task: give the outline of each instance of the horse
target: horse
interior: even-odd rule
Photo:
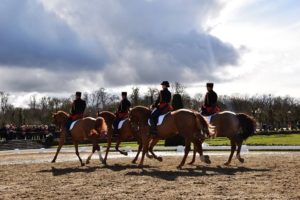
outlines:
[[[136,132],[131,125],[131,123],[129,119],[125,121],[122,127],[119,131],[119,135],[117,138],[115,149],[120,153],[123,155],[127,156],[128,154],[127,152],[120,150],[119,151],[119,146],[122,141],[125,141],[134,138],[136,138],[138,142],[140,145],[141,147],[140,141],[139,143],[140,140]],[[102,111],[104,112],[98,112],[96,116],[104,118],[106,123],[108,127],[107,136],[107,147],[104,159],[103,159],[102,163],[106,165],[107,158],[112,141],[113,135],[113,123],[116,118],[115,114],[111,113],[113,112],[106,111]],[[133,160],[133,163],[135,163],[137,159],[137,158]]]
[[[79,142],[87,139],[92,142],[93,147],[92,152],[88,157],[86,163],[87,165],[96,149],[99,153],[101,159],[101,155],[100,148],[97,142],[97,138],[103,133],[107,132],[107,126],[104,119],[101,117],[99,117],[95,119],[90,117],[86,117],[77,121],[71,131],[72,141],[74,145],[76,154],[79,159],[81,166],[85,166],[81,159],[78,150],[78,146]],[[53,113],[53,116],[54,124],[60,128],[61,130],[60,138],[58,147],[55,155],[52,161],[52,163],[56,162],[57,157],[65,141],[65,137],[67,132],[66,128],[66,124],[69,117],[69,114],[63,111],[58,111],[57,113]]]
[[[241,147],[244,141],[249,137],[255,133],[256,127],[256,121],[250,116],[246,114],[242,113],[235,113],[227,111],[217,113],[211,116],[210,123],[214,128],[215,136],[218,137],[226,137],[230,140],[231,146],[231,152],[228,161],[223,164],[229,166],[237,146],[237,151],[236,158],[242,163],[244,163],[244,159],[240,155]],[[197,151],[194,147],[193,160],[188,164],[194,164]]]
[[[178,134],[182,135],[185,139],[185,153],[181,163],[176,167],[181,169],[185,162],[189,152],[191,148],[191,143],[197,146],[197,150],[200,155],[201,160],[206,163],[210,163],[209,157],[203,155],[202,147],[200,141],[205,137],[213,135],[210,131],[210,127],[203,117],[199,113],[189,110],[185,109],[181,109],[176,111],[171,112],[165,116],[164,121],[162,125],[158,126],[158,134],[154,138],[149,135],[150,125],[149,127],[148,120],[151,114],[151,110],[146,107],[142,106],[136,106],[130,111],[129,116],[130,119],[135,126],[137,126],[142,134],[142,140],[143,148],[142,157],[139,166],[143,167],[144,160],[145,154],[149,151],[155,157],[153,158],[160,159],[153,153],[153,148],[159,139],[165,139],[172,136]]]

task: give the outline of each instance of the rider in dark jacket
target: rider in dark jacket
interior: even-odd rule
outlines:
[[[81,92],[76,92],[75,97],[76,95],[76,99],[73,101],[71,111],[70,116],[67,122],[66,127],[66,128],[68,132],[70,127],[72,123],[72,122],[83,118],[84,112],[86,108],[86,103],[85,101],[81,99]]]
[[[155,109],[152,113],[150,117],[151,128],[150,129],[150,134],[155,135],[157,135],[157,126],[158,118],[159,116],[168,112],[171,110],[172,110],[172,106],[170,106],[171,97],[171,93],[168,89],[169,86],[170,88],[170,85],[168,81],[163,81],[161,84],[163,89],[161,90],[157,99],[154,105],[153,106]]]
[[[207,83],[207,92],[205,96],[204,103],[204,104],[201,109],[202,111],[201,115],[210,115],[214,114],[221,111],[217,104],[218,98],[217,94],[216,93],[213,89],[214,84],[212,83]]]
[[[121,121],[129,117],[128,116],[128,115],[131,105],[130,101],[127,98],[127,92],[122,92],[122,99],[118,107],[116,114],[116,118],[113,123],[114,131],[114,135],[119,135],[118,126],[120,122]]]

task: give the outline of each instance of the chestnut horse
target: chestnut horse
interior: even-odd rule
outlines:
[[[78,157],[82,167],[84,164],[81,159],[78,150],[78,146],[79,142],[87,139],[92,142],[93,148],[92,152],[89,156],[86,162],[88,164],[93,154],[96,150],[99,151],[99,155],[101,158],[100,153],[100,148],[97,142],[97,138],[99,138],[101,134],[106,132],[107,131],[107,127],[104,119],[100,117],[99,117],[95,119],[90,117],[86,117],[77,121],[71,131],[72,141],[75,147],[75,151],[77,156]],[[57,151],[52,161],[53,164],[56,160],[58,155],[65,141],[65,137],[67,132],[66,128],[66,124],[69,117],[69,114],[63,111],[57,111],[59,112],[53,114],[54,123],[61,129],[59,144]]]
[[[135,106],[130,112],[130,119],[134,125],[138,127],[139,130],[142,135],[142,140],[143,148],[142,157],[139,166],[141,167],[143,166],[145,154],[149,151],[157,159],[162,160],[153,153],[153,148],[159,139],[165,139],[178,134],[182,135],[185,139],[185,153],[183,158],[181,162],[178,167],[180,169],[184,165],[189,152],[191,147],[191,143],[197,146],[197,150],[200,155],[201,160],[207,163],[210,163],[209,156],[203,156],[202,146],[200,141],[204,139],[203,138],[211,135],[208,124],[200,114],[189,110],[183,109],[171,112],[167,115],[165,117],[163,124],[158,126],[158,134],[153,139],[149,134],[149,129],[148,120],[152,111],[146,107],[140,106]]]
[[[216,135],[216,137],[226,137],[230,140],[231,144],[231,152],[228,161],[223,164],[228,165],[232,162],[231,161],[234,153],[237,147],[237,152],[236,156],[238,160],[243,164],[244,160],[240,155],[241,148],[243,141],[244,141],[250,136],[254,134],[256,129],[256,124],[255,120],[251,117],[245,114],[241,113],[236,114],[232,112],[226,111],[224,112],[218,113],[213,115],[210,120],[211,125],[215,127],[214,131]],[[189,163],[192,164],[195,162],[196,152],[196,148],[194,148],[194,152],[192,161]]]
[[[119,134],[117,138],[115,149],[122,154],[127,156],[128,154],[127,152],[120,150],[119,151],[119,146],[122,141],[124,141],[135,138],[141,146],[141,140],[138,136],[136,132],[132,127],[129,119],[125,121],[121,129],[119,130]],[[113,123],[116,118],[115,114],[111,113],[113,112],[106,111],[102,111],[104,112],[98,112],[96,116],[104,118],[106,123],[108,127],[107,136],[107,147],[106,151],[105,156],[102,162],[104,164],[106,164],[107,158],[112,141],[113,135]],[[132,162],[135,163],[136,159]]]

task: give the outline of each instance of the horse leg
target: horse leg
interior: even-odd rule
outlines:
[[[197,150],[196,147],[197,149],[196,145],[194,145],[193,154],[192,161],[187,164],[192,165],[195,163]]]
[[[102,162],[105,166],[107,163],[107,161],[106,163],[107,159],[110,147],[111,147],[112,139],[112,135],[110,134],[108,138],[107,147],[104,159]]]
[[[148,152],[150,139],[149,139],[147,135],[145,135],[144,137],[143,135],[143,140],[142,144],[143,146],[142,157],[140,161],[139,166],[140,167],[142,168],[144,163],[144,159],[147,152]]]
[[[128,154],[128,153],[122,150],[119,150],[119,146],[121,142],[121,140],[119,137],[118,139],[115,147],[116,151],[117,151],[121,154],[127,156]]]
[[[132,161],[133,164],[136,164],[137,158],[138,160],[139,155],[142,150],[142,144],[140,143],[138,147],[138,149],[137,153],[135,157]]]
[[[87,158],[85,163],[88,164],[90,164],[90,161],[92,157],[96,150],[96,148],[94,144],[93,145],[92,153],[87,157],[89,158]]]
[[[83,165],[84,167],[84,163],[83,163],[81,158],[80,157],[78,149],[78,142],[74,142],[75,150],[77,157],[78,157],[82,167]]]
[[[65,135],[62,131],[59,142],[59,147],[58,145],[56,153],[52,161],[50,162],[55,163],[58,155],[61,149],[65,142]]]
[[[239,142],[238,145],[237,152],[236,156],[238,160],[242,163],[244,163],[244,159],[240,156],[241,146],[242,148],[242,142]]]
[[[147,158],[152,159],[155,157],[149,153],[149,150],[146,154]],[[153,139],[150,138],[149,141],[149,145],[148,149],[150,149],[151,144],[153,140]]]
[[[182,166],[184,166],[186,159],[191,148],[191,141],[186,139],[185,142],[185,153],[183,158],[181,162],[177,167],[178,169],[182,169]]]
[[[235,140],[234,142],[232,138],[231,143],[231,151],[228,161],[225,163],[223,163],[227,166],[230,165],[233,155],[236,149],[236,147]]]
[[[153,158],[161,162],[162,162],[163,158],[162,160],[162,157],[156,155],[153,150],[154,146],[158,143],[159,139],[156,138],[152,140],[149,146],[149,152],[152,154]]]
[[[195,149],[199,154],[200,156],[200,160],[205,163],[207,164],[211,164],[211,163],[210,159],[208,155],[204,155],[203,152],[202,144],[201,140],[196,140],[194,141]]]

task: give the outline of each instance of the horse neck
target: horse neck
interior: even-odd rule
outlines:
[[[143,122],[147,123],[149,116],[150,118],[151,112],[150,110],[146,108],[141,108],[143,109],[139,109],[139,113],[138,117],[139,115],[139,120],[141,121],[145,121]]]
[[[69,115],[67,113],[61,112],[60,117],[61,115],[60,120],[61,125],[65,125],[66,124],[69,117]]]
[[[115,114],[111,113],[113,112],[106,111],[101,113],[100,114],[99,116],[104,118],[107,123],[112,123],[115,118],[116,118]]]

